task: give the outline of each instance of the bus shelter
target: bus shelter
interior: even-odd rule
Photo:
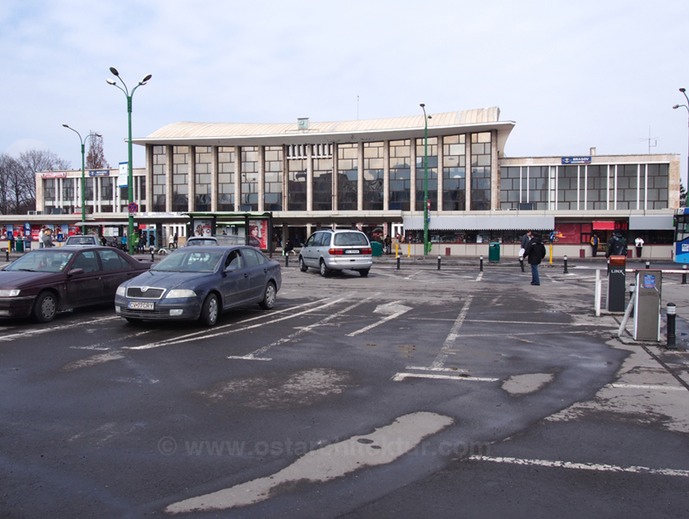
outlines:
[[[197,212],[183,213],[190,218],[187,236],[214,236],[219,238],[223,236],[232,237],[244,244],[256,247],[270,254],[274,253],[273,232],[273,219],[272,212],[214,212]]]

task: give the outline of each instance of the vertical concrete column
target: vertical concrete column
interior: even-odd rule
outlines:
[[[304,149],[306,153],[307,172],[306,185],[306,211],[313,211],[313,144],[305,144]]]
[[[289,194],[289,172],[288,149],[288,145],[283,145],[282,148],[282,210],[286,212],[289,208],[288,206]],[[284,236],[284,230],[283,232],[283,238]]]
[[[258,211],[265,211],[265,146],[261,144],[258,148]],[[270,236],[269,239],[273,239]]]
[[[364,199],[364,149],[363,142],[359,142],[357,148],[357,211],[364,211],[363,203]]]
[[[188,165],[187,171],[188,171],[187,179],[188,199],[188,211],[195,211],[196,185],[196,147],[189,144],[187,157]]]
[[[437,204],[436,211],[441,212],[443,208],[443,191],[444,187],[443,168],[443,164],[444,148],[443,150],[444,138],[441,136],[436,137],[437,157]]]
[[[172,205],[174,194],[173,176],[174,160],[174,146],[169,144],[166,148],[165,180],[165,200],[166,212],[172,212]]]
[[[500,173],[499,168],[498,145],[497,141],[498,137],[497,130],[492,130],[491,133],[491,206],[490,204],[491,211],[495,211],[499,209],[500,203]]]
[[[416,165],[417,161],[417,140],[414,136],[410,140],[410,212],[412,213],[416,212],[416,185],[417,169]]]
[[[471,188],[472,166],[471,145],[472,137],[472,133],[467,133],[465,139],[466,173],[466,178],[465,183],[466,187],[465,192],[465,207],[467,211],[471,211]]]
[[[211,209],[214,212],[218,210],[219,188],[219,146],[212,146],[211,149]]]
[[[389,165],[390,149],[390,140],[385,140],[383,144],[384,144],[384,156],[383,183],[384,181],[383,190],[383,211],[389,211],[390,185],[390,169]],[[387,233],[390,232],[388,228]],[[387,222],[386,227],[387,229]]]
[[[235,196],[234,199],[234,211],[237,212],[240,210],[241,196],[241,165],[242,161],[241,154],[241,146],[235,146],[234,149],[235,158],[234,169]]]
[[[152,212],[153,210],[153,203],[154,199],[153,194],[153,178],[155,161],[154,160],[154,147],[150,144],[146,144],[146,162],[147,166],[145,172],[146,183],[144,201],[147,211]]]
[[[332,161],[332,204],[331,206],[333,211],[337,211],[339,208],[339,175],[338,152],[338,143],[331,143]]]

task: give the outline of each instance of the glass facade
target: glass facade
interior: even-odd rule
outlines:
[[[465,135],[455,135],[443,137],[443,166],[442,170],[443,178],[443,210],[450,211],[464,211],[466,208],[466,152]]]
[[[365,142],[364,147],[363,174],[364,178],[363,185],[363,210],[382,210],[384,197],[384,160],[385,142]]]
[[[357,210],[358,174],[358,146],[355,144],[339,144],[337,148],[338,172],[338,193],[337,198],[338,206],[338,210],[349,211]]]
[[[424,184],[426,173],[425,159],[427,158],[427,186],[428,200],[430,204],[429,209],[433,211],[437,210],[438,177],[437,173],[438,159],[438,151],[437,138],[433,137],[429,137],[426,145],[424,137],[416,140],[416,180],[415,184],[416,196],[415,208],[419,211],[423,211],[424,200],[425,196]]]
[[[405,140],[391,141],[389,144],[389,174],[390,180],[389,193],[389,209],[394,210],[410,211],[411,177],[411,156],[410,139]]]
[[[471,134],[471,184],[470,203],[471,210],[476,210],[481,211],[490,210],[491,205],[491,135],[488,131],[480,133]]]
[[[510,166],[500,168],[500,210],[533,210],[574,211],[660,210],[669,208],[669,164],[642,164],[636,164],[524,166]]]

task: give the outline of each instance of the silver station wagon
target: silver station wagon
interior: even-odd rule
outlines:
[[[318,230],[310,236],[300,252],[299,257],[299,265],[302,272],[306,272],[309,267],[318,269],[321,275],[325,277],[333,271],[352,270],[359,272],[362,277],[366,277],[372,265],[372,249],[369,239],[363,232],[356,230],[329,230]]]

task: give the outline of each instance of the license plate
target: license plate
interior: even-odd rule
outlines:
[[[128,308],[134,310],[154,310],[154,303],[152,302],[130,301],[128,303]]]
[[[346,251],[345,249],[345,254],[358,254],[361,252],[357,249],[347,249]]]

